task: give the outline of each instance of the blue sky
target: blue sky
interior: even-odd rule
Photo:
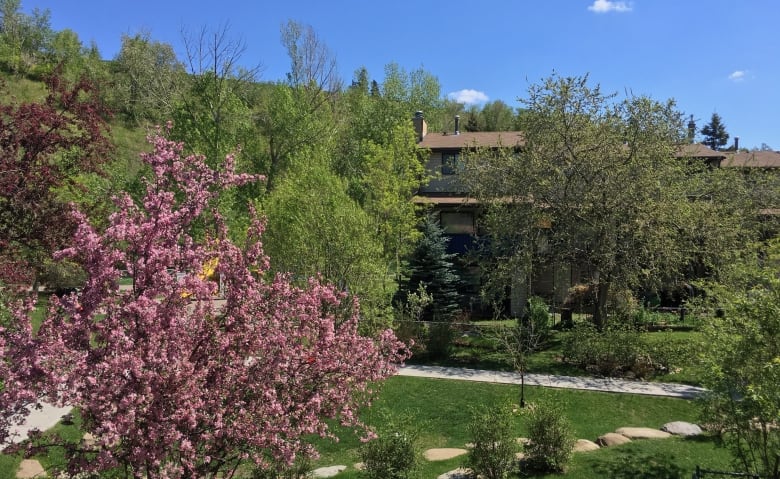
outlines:
[[[714,111],[721,115],[731,137],[740,136],[740,146],[751,148],[765,143],[780,151],[780,3],[776,0],[486,0],[475,1],[401,0],[378,2],[367,0],[289,0],[283,1],[251,0],[22,0],[23,10],[50,9],[53,29],[72,28],[86,45],[94,39],[105,59],[116,55],[122,35],[147,30],[155,40],[171,43],[183,59],[181,32],[228,24],[232,36],[241,37],[248,46],[242,63],[263,66],[262,80],[281,80],[290,65],[279,39],[280,26],[289,19],[311,25],[337,58],[341,76],[349,83],[355,70],[364,65],[373,79],[382,80],[384,65],[394,61],[409,71],[422,67],[439,78],[444,96],[474,90],[463,98],[502,100],[516,108],[530,85],[556,72],[565,76],[587,74],[606,91],[647,95],[659,100],[675,98],[681,111],[694,116],[700,129]]]

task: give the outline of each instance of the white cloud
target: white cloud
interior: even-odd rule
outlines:
[[[628,12],[632,11],[632,4],[623,1],[601,0],[595,0],[592,5],[588,6],[588,10],[597,13],[606,13],[614,11],[619,13]]]
[[[733,72],[728,76],[728,79],[735,82],[739,82],[743,81],[746,77],[746,71],[742,70],[737,70]]]
[[[469,105],[473,104],[482,103],[488,101],[489,97],[483,92],[471,89],[464,89],[458,91],[449,93],[448,98],[458,103]]]

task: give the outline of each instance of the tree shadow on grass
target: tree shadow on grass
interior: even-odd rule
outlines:
[[[676,459],[674,455],[670,455],[639,453],[630,450],[621,453],[615,458],[594,466],[594,470],[604,478],[615,479],[632,479],[636,478],[653,479],[687,479],[689,473],[675,463]]]

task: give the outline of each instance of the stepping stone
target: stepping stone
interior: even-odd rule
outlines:
[[[600,449],[599,445],[589,440],[585,439],[578,439],[575,444],[573,448],[573,452],[587,452],[595,450]]]
[[[329,478],[335,476],[346,469],[347,467],[343,465],[338,465],[332,466],[323,467],[316,469],[312,471],[312,476],[316,478]]]
[[[96,445],[96,440],[93,434],[92,434],[88,432],[82,436],[82,442],[83,446],[87,449],[93,449]]]
[[[631,442],[631,439],[621,434],[615,433],[607,433],[603,435],[598,437],[596,443],[602,447],[609,447],[621,445],[626,443]]]
[[[42,467],[38,460],[32,459],[23,459],[16,474],[16,478],[21,479],[28,479],[48,477],[45,471]]]
[[[662,431],[658,429],[639,427],[620,427],[615,432],[631,439],[662,439],[671,437],[670,433]]]
[[[517,437],[516,440],[517,444],[522,446],[526,446],[531,443],[529,438],[521,437]]]
[[[661,430],[671,434],[686,437],[700,436],[703,432],[700,426],[688,422],[680,421],[668,422],[662,426]]]
[[[429,461],[441,461],[451,459],[465,454],[468,452],[466,449],[454,448],[435,448],[433,449],[429,449],[424,452],[424,458]]]
[[[454,470],[453,470],[437,476],[437,479],[472,479],[473,477],[472,470],[463,468],[459,468]]]

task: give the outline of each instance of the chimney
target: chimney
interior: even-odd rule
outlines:
[[[424,119],[423,112],[421,111],[416,111],[413,120],[414,127],[415,129],[417,142],[422,141],[427,134],[427,125]]]
[[[455,115],[455,124],[454,133],[455,135],[459,135],[460,131],[459,133],[460,116],[459,115]]]
[[[691,113],[690,118],[690,119],[687,126],[688,128],[688,136],[687,138],[689,143],[694,143],[694,141],[696,130],[696,125],[692,115]]]
[[[737,152],[739,151],[739,138],[740,137],[736,136],[734,138],[734,151]]]

